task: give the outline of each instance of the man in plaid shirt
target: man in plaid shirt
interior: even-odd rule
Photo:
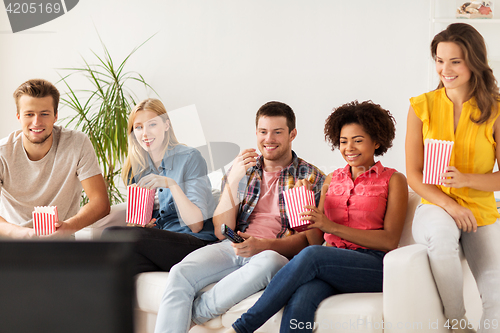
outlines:
[[[191,325],[203,323],[225,312],[234,305],[249,296],[266,287],[275,273],[308,244],[304,233],[291,234],[282,192],[292,187],[302,185],[311,186],[318,204],[322,185],[325,176],[319,169],[299,158],[291,149],[291,145],[297,134],[294,111],[287,105],[279,102],[268,102],[259,109],[256,116],[257,143],[261,156],[256,153],[256,149],[245,149],[236,157],[230,170],[223,180],[221,200],[215,211],[213,220],[216,236],[220,239],[225,239],[221,232],[221,225],[225,224],[236,231],[245,241],[241,243],[233,243],[227,240],[201,248],[191,253],[181,262],[171,269],[165,292],[158,313],[155,332],[170,333],[188,332]],[[200,290],[210,284],[218,282],[213,288],[199,295]]]

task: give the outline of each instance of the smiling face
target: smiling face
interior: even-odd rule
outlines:
[[[19,105],[17,117],[22,127],[23,135],[24,133],[23,141],[25,144],[25,149],[29,149],[26,144],[30,143],[34,145],[41,145],[50,147],[52,143],[52,133],[53,127],[57,119],[54,110],[53,100],[52,96],[48,96],[41,98],[37,98],[26,95],[22,95],[19,100],[18,105]]]
[[[291,144],[297,134],[296,129],[289,132],[286,119],[284,116],[273,117],[261,116],[258,121],[256,133],[257,137],[257,145],[264,158],[264,164],[267,166],[279,166],[286,167],[291,161],[292,155],[291,148]]]
[[[169,120],[165,121],[155,112],[148,110],[137,111],[133,124],[133,133],[140,145],[144,150],[148,151],[150,155],[157,155],[163,152],[164,146],[164,138],[170,126]]]
[[[343,157],[351,167],[351,174],[355,177],[360,173],[367,171],[371,166],[375,165],[374,156],[375,151],[380,145],[371,139],[370,135],[366,133],[363,127],[359,124],[355,123],[347,124],[342,127],[340,135],[340,142],[339,149]]]
[[[464,97],[468,95],[470,91],[469,83],[471,76],[471,71],[465,62],[464,55],[460,47],[456,44],[452,42],[442,42],[438,44],[436,51],[436,70],[442,82],[448,93],[450,92],[464,94]]]

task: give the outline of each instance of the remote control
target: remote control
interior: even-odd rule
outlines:
[[[221,232],[226,238],[235,243],[241,243],[245,240],[244,239],[234,232],[231,228],[224,224],[222,224],[221,228]]]

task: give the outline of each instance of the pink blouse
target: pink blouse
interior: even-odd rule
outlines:
[[[381,163],[379,161],[367,171],[360,175],[353,181],[352,179],[349,165],[333,172],[331,181],[325,198],[324,207],[325,214],[330,220],[339,224],[358,229],[369,230],[374,230],[383,229],[388,195],[388,187],[391,176],[397,170],[383,167]],[[366,248],[343,239],[335,235],[324,233],[324,240],[334,247],[350,249]]]

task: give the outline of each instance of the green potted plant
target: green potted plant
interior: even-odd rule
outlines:
[[[84,66],[77,68],[62,68],[70,72],[59,80],[66,86],[67,92],[61,96],[61,104],[76,111],[76,115],[62,119],[66,126],[73,125],[73,127],[87,134],[93,146],[102,169],[108,192],[110,203],[115,204],[123,202],[124,198],[118,186],[122,163],[127,153],[128,140],[127,135],[127,122],[129,113],[136,103],[136,99],[129,86],[132,81],[141,83],[145,89],[152,88],[138,72],[125,71],[125,66],[130,57],[145,43],[151,38],[132,50],[120,64],[116,66],[106,46],[102,43],[104,55],[100,56],[93,51],[97,61],[94,65],[83,59]],[[83,76],[91,83],[92,89],[75,89],[68,80],[74,75]],[[87,199],[83,194],[82,205]]]

